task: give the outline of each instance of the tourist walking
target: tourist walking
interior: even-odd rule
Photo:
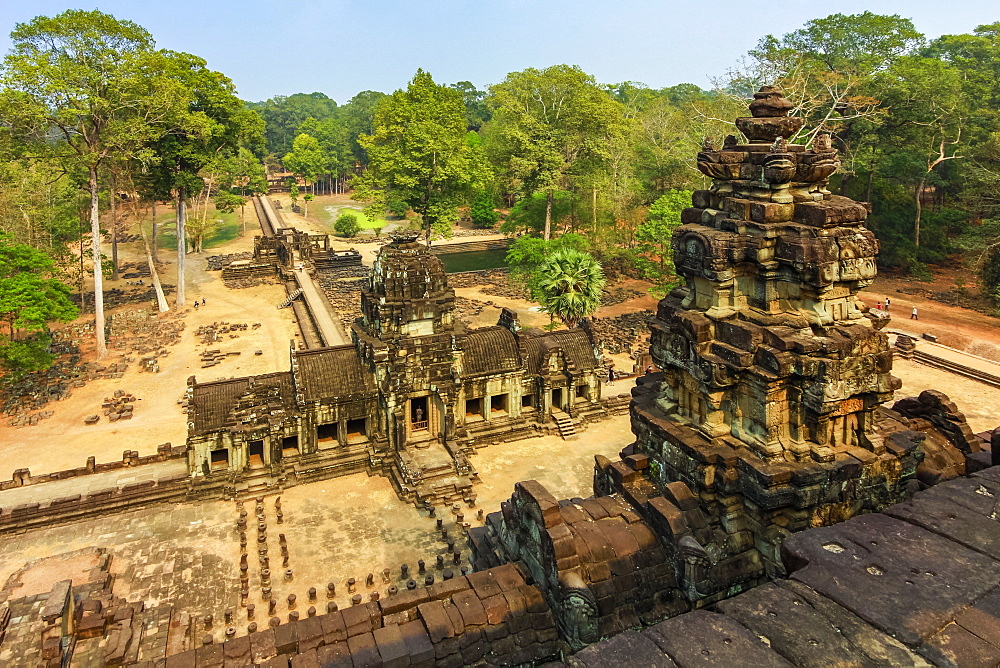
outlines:
[[[194,303],[194,308],[197,310],[199,308],[199,304],[198,300],[195,300]]]
[[[916,307],[913,307],[911,313],[910,319],[913,320],[918,320],[918,311]]]
[[[613,384],[615,380],[615,374],[614,365],[611,365],[608,370],[608,376],[606,384]]]
[[[890,304],[890,299],[887,297],[886,296],[885,303],[885,310],[888,312]]]

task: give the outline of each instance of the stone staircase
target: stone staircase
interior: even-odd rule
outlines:
[[[556,408],[551,408],[551,415],[557,426],[561,435],[564,440],[576,440],[578,436],[574,425],[572,419],[568,414],[561,410]]]
[[[291,305],[303,292],[301,288],[297,288],[287,296],[287,298],[277,307],[280,309],[285,308]]]
[[[473,482],[470,475],[458,472],[454,458],[441,443],[431,442],[428,447],[417,447],[409,446],[398,456],[398,468],[401,479],[395,482],[402,496],[411,502],[420,505],[428,504],[438,506],[449,505],[471,497]]]

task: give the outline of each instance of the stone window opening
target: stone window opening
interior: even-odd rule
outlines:
[[[417,397],[410,400],[410,413],[411,427],[414,432],[428,430],[429,423],[427,409],[427,397]]]
[[[529,394],[527,395],[522,395],[521,400],[521,406],[522,410],[534,410],[534,396]]]
[[[575,398],[577,402],[589,400],[590,396],[590,390],[589,385],[585,384],[580,385],[576,386],[576,391]]]
[[[465,402],[465,412],[466,422],[482,420],[484,419],[483,412],[483,401],[482,397],[476,397],[472,398],[467,398]]]
[[[299,454],[299,443],[297,435],[282,438],[282,456],[291,456]]]
[[[229,468],[229,450],[225,448],[222,449],[210,451],[210,462],[211,470],[224,470]]]
[[[264,445],[263,440],[254,440],[248,442],[248,465],[252,468],[260,468],[264,466]]]
[[[490,408],[492,416],[503,416],[508,414],[508,394],[500,394],[498,395],[493,395],[490,399]]]
[[[366,427],[366,418],[361,418],[359,419],[351,419],[347,421],[347,442],[352,443],[363,442],[367,440]]]

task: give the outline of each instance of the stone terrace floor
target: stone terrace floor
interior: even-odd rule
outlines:
[[[147,624],[142,660],[164,656],[167,620],[183,611],[197,618],[211,613],[217,621],[211,631],[218,641],[223,640],[226,624],[220,623],[226,611],[235,612],[233,624],[243,636],[249,620],[240,604],[238,516],[241,505],[232,501],[208,501],[170,505],[165,504],[7,537],[0,555],[0,583],[29,561],[93,546],[106,548],[112,556],[111,570],[115,575],[114,594],[133,602],[144,601]],[[346,580],[353,577],[359,583],[356,591],[368,599],[367,574],[376,573],[374,591],[388,588],[379,575],[384,567],[392,570],[392,583],[398,585],[400,565],[408,562],[415,574],[418,559],[425,559],[429,572],[440,578],[435,556],[449,552],[436,527],[436,520],[397,499],[387,478],[358,474],[290,488],[281,495],[282,524],[277,523],[274,494],[266,497],[265,508],[272,588],[282,620],[288,616],[287,595],[296,594],[299,613],[305,616],[310,586],[318,590],[317,610],[325,612],[327,582],[336,583],[336,601],[341,608],[351,605]],[[463,508],[465,520],[477,525],[476,511],[493,512],[511,495],[515,481],[537,478],[558,497],[591,496],[594,454],[613,457],[633,440],[626,415],[591,426],[574,441],[545,437],[483,448],[471,459],[481,476],[476,509]],[[248,513],[250,601],[258,607],[257,622],[268,619],[262,598],[253,499],[243,504]],[[278,534],[285,534],[293,580],[284,580]],[[438,511],[460,549],[465,543],[451,513]],[[64,495],[56,482],[24,489]],[[463,564],[469,552],[463,549]]]

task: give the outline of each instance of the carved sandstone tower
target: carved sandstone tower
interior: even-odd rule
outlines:
[[[900,500],[920,458],[915,440],[879,435],[875,413],[900,385],[890,373],[892,357],[886,336],[879,331],[888,317],[867,312],[856,296],[876,276],[877,239],[864,225],[868,208],[845,197],[831,195],[825,185],[840,163],[827,135],[817,135],[809,147],[786,142],[802,125],[804,119],[787,116],[791,104],[777,88],[763,87],[750,105],[752,116],[735,121],[749,141],[743,145],[730,135],[720,151],[707,144],[698,156],[698,168],[713,179],[711,189],[696,192],[672,241],[676,269],[685,282],[659,303],[650,349],[662,374],[634,389],[632,421],[637,440],[633,454],[650,458],[642,476],[659,486],[680,483],[688,487],[708,525],[698,541],[705,554],[678,549],[707,568],[690,583],[702,597],[781,569],[778,551],[784,535],[807,527],[835,522]],[[597,492],[623,491],[605,460],[598,465]]]

